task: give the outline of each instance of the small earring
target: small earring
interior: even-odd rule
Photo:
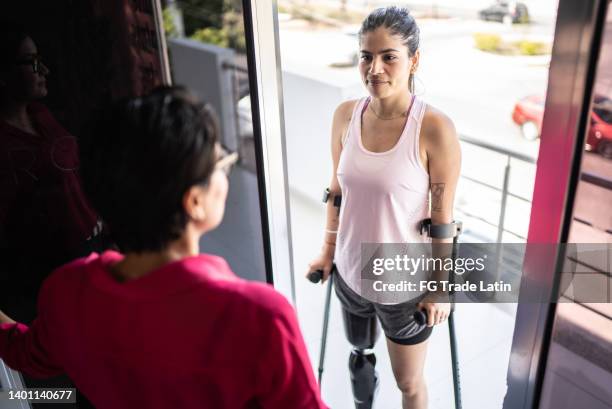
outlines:
[[[414,88],[415,95],[420,96],[425,94],[426,92],[425,84],[415,72],[413,75],[413,81],[415,89]],[[419,83],[418,91],[420,92],[417,92],[417,83]]]
[[[201,209],[197,209],[191,217],[194,220],[199,222],[203,221],[206,217],[205,211]]]

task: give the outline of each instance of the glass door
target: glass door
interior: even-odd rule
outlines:
[[[445,112],[455,124],[462,151],[462,168],[455,201],[454,217],[463,221],[464,231],[459,241],[492,246],[512,243],[523,250],[513,266],[501,273],[501,279],[516,286],[516,295],[524,274],[522,261],[533,218],[534,188],[546,138],[553,138],[546,131],[544,108],[556,83],[551,78],[555,55],[557,11],[557,1],[513,3],[508,2],[468,4],[446,1],[434,1],[407,5],[420,30],[420,60],[415,80],[415,95],[428,105]],[[364,18],[381,4],[370,2],[340,2],[278,1],[278,27],[283,85],[284,119],[297,306],[299,316],[314,367],[318,367],[326,290],[304,279],[309,261],[317,256],[325,238],[326,212],[321,197],[332,176],[331,134],[334,112],[341,103],[369,96],[358,71],[360,58],[359,28]],[[491,302],[480,298],[464,300],[456,305],[455,315],[463,407],[501,408],[507,391],[507,378],[515,329],[519,321],[516,297],[508,302]],[[350,408],[354,406],[347,363],[352,346],[346,338],[339,300],[332,295],[322,389],[323,399],[334,408]],[[444,324],[433,328],[424,368],[431,408],[453,408],[453,382],[448,327]],[[400,407],[400,396],[383,336],[374,347],[380,381],[376,404],[385,407]],[[366,217],[379,217],[374,209]]]
[[[567,214],[564,228],[569,246],[561,262],[561,273],[557,278],[559,301],[554,311],[540,399],[540,408],[584,407],[595,408],[612,408],[612,397],[607,386],[612,383],[612,284],[610,273],[612,269],[612,155],[612,104],[612,9],[604,1],[599,11],[601,19],[596,29],[601,33],[600,45],[595,43],[592,51],[594,70],[593,81],[585,90],[585,103],[586,111],[585,126],[581,126],[577,140],[576,169],[574,184],[567,206]]]
[[[605,194],[605,172],[607,160],[602,154],[605,150],[598,123],[590,107],[601,109],[600,103],[608,92],[605,85],[606,67],[597,58],[608,59],[604,40],[607,32],[606,13],[607,1],[583,3],[560,1],[542,135],[524,270],[507,380],[508,389],[503,408],[526,407],[601,407],[589,405],[592,400],[583,400],[588,394],[576,393],[576,386],[587,380],[587,373],[560,347],[559,336],[576,346],[580,341],[579,331],[566,324],[567,310],[577,312],[571,320],[581,321],[580,326],[587,325],[579,301],[605,302],[608,293],[591,292],[601,284],[605,292],[605,273],[598,275],[584,266],[584,256],[593,245],[600,251],[606,236],[608,205],[600,204],[598,199]],[[562,368],[571,365],[581,374],[572,379]],[[609,272],[609,267],[596,263],[590,266]],[[607,327],[595,325],[600,332]],[[597,178],[589,174],[596,170]]]

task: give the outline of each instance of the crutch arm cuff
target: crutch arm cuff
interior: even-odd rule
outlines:
[[[445,239],[458,237],[462,231],[462,221],[454,221],[450,223],[442,224],[432,224],[431,218],[428,218],[421,221],[419,228],[420,234],[427,233],[428,237],[436,239]]]
[[[324,191],[322,201],[323,203],[327,203],[332,197],[333,202],[333,206],[339,208],[341,205],[342,195],[340,194],[336,194],[332,193],[330,189],[326,188]]]

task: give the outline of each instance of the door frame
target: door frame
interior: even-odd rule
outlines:
[[[262,0],[243,0],[243,7],[251,99],[251,103],[257,175],[259,191],[266,270],[266,280],[289,299],[295,305],[295,289],[293,265],[293,253],[290,221],[289,188],[287,176],[287,156],[284,124],[282,88],[282,78],[277,6],[276,1]]]
[[[566,243],[571,222],[574,198],[579,176],[585,133],[588,123],[590,104],[606,8],[608,0],[597,0],[582,2],[559,0],[540,145],[527,243]],[[534,303],[526,300],[551,300],[559,286],[559,266],[563,255],[549,245],[550,251],[533,251],[528,247],[525,256],[507,379],[508,390],[504,400],[503,409],[526,408],[536,408],[539,404],[557,303]]]

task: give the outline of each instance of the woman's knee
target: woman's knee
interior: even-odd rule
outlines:
[[[400,390],[404,395],[413,396],[422,393],[426,390],[426,385],[425,380],[423,376],[419,376],[417,377],[408,377],[401,379],[397,379],[397,385]]]

